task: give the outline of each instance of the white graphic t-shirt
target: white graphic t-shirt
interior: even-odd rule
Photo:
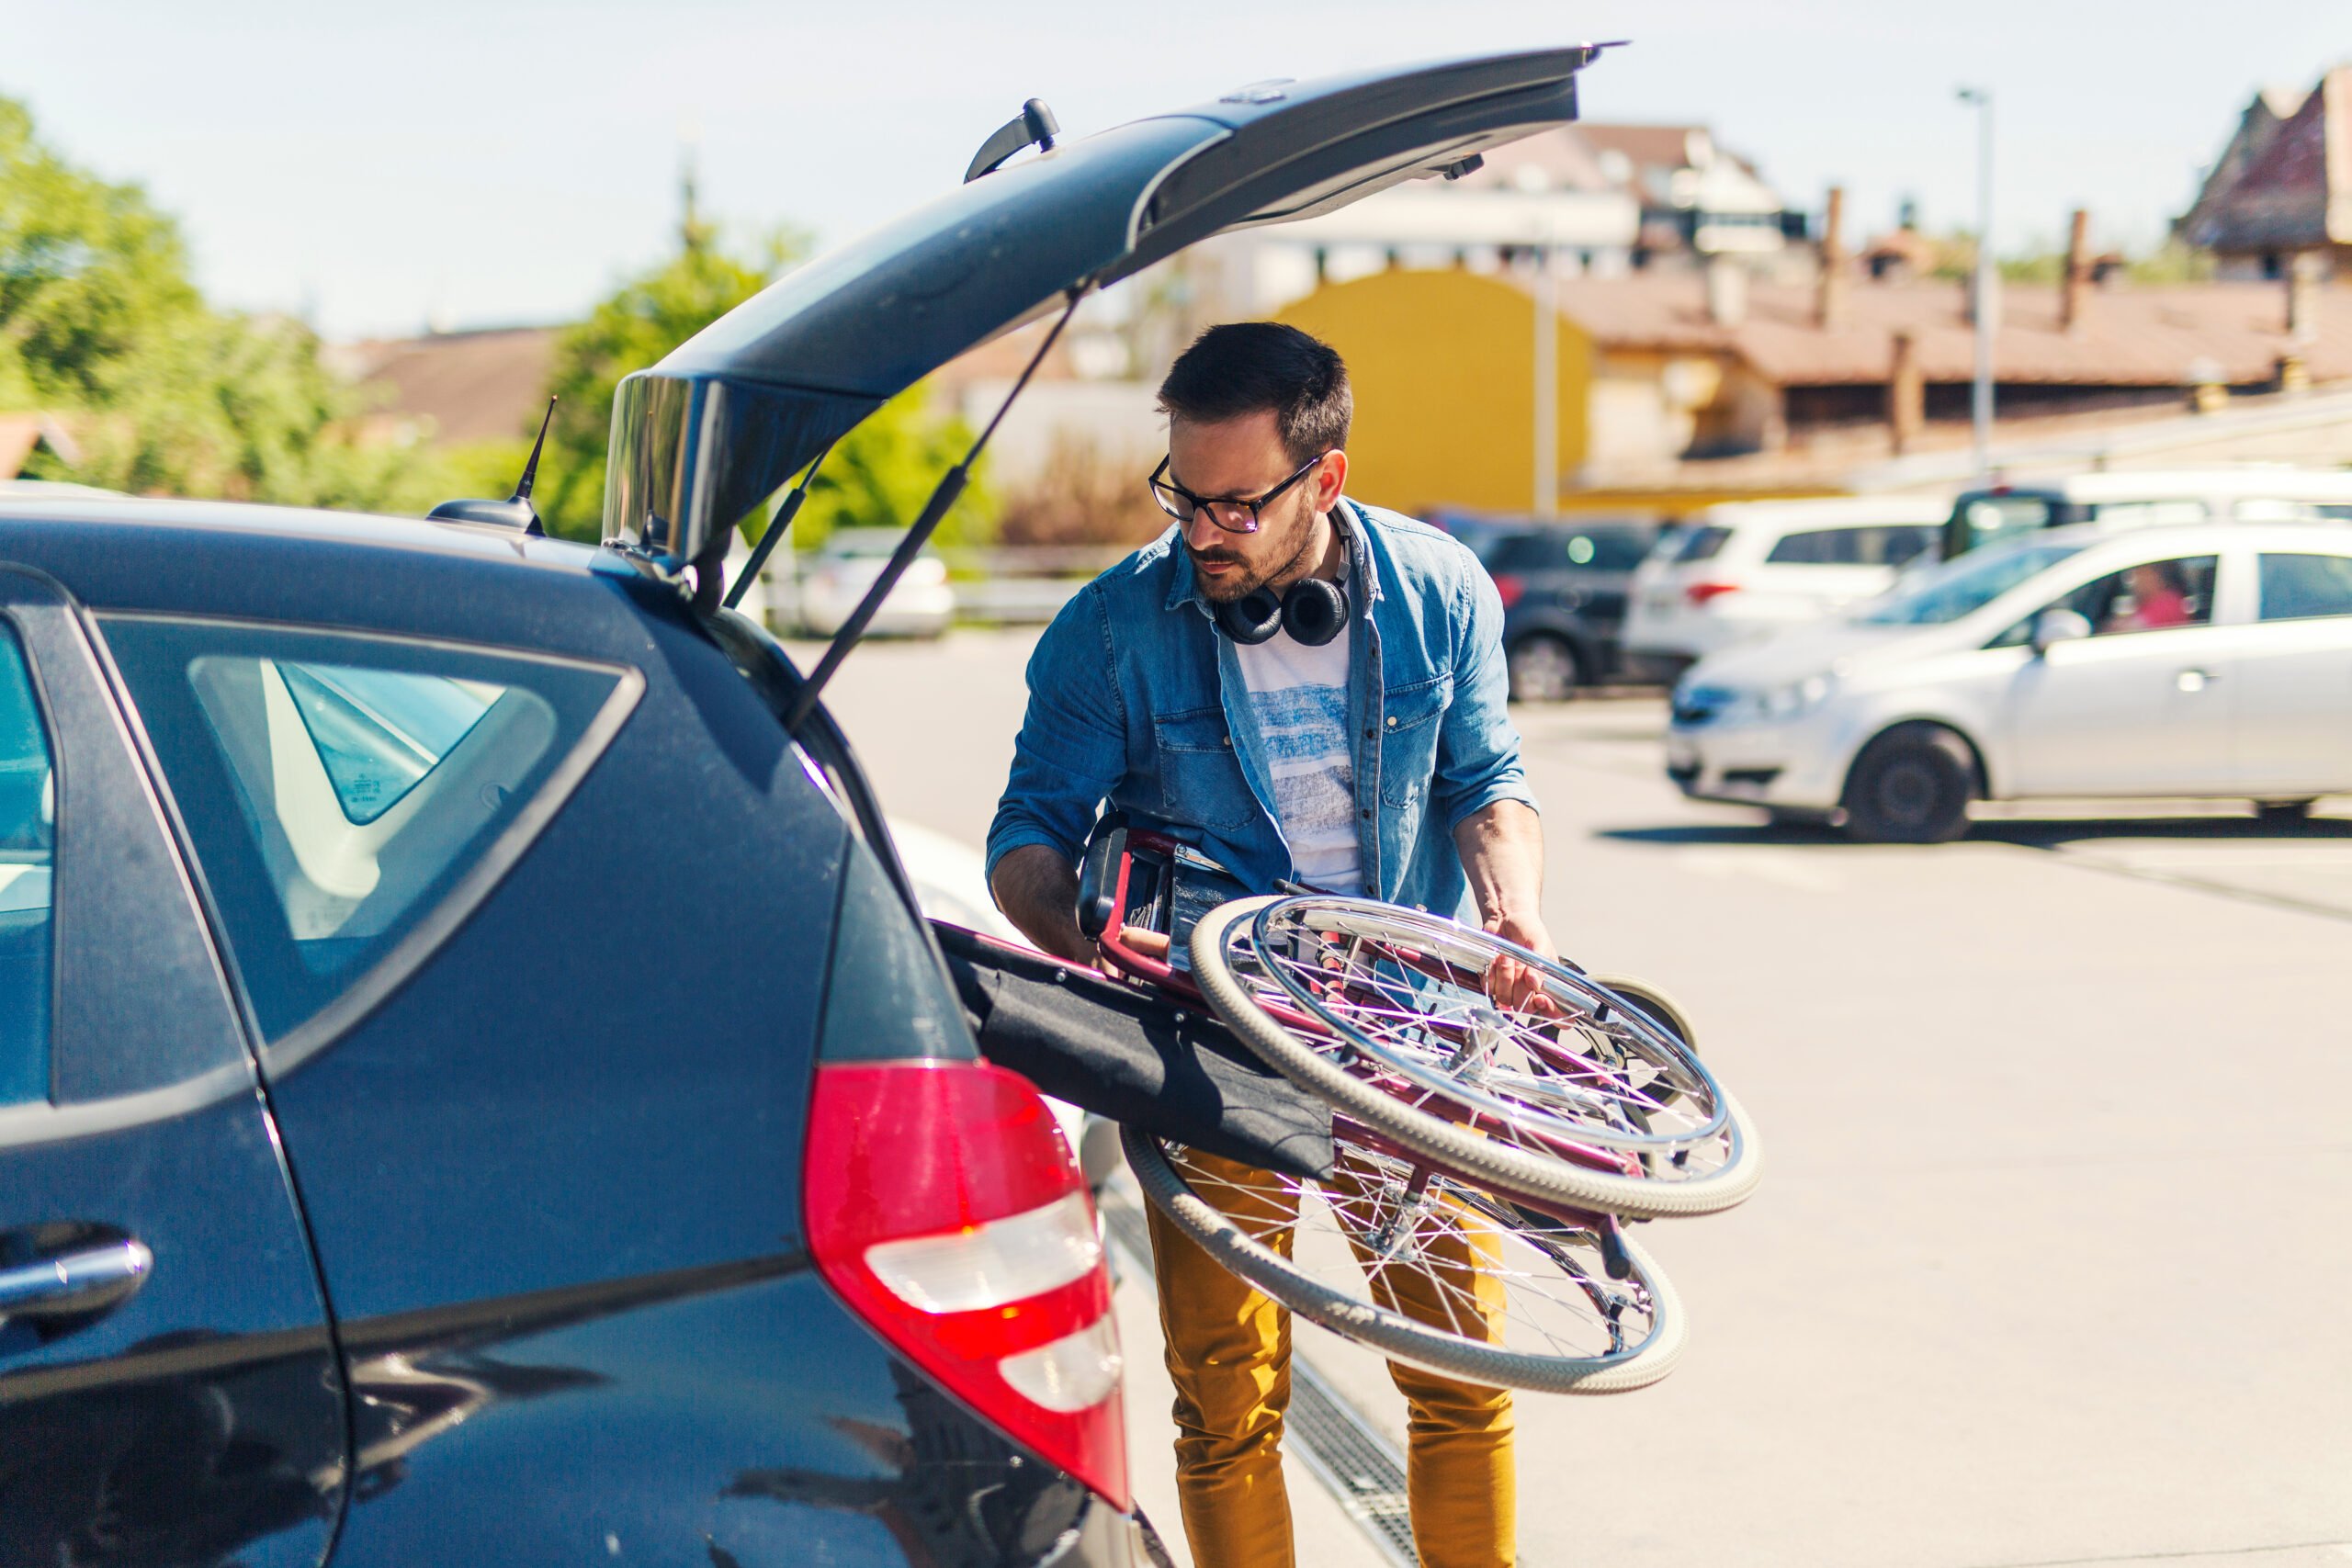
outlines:
[[[1360,893],[1362,881],[1351,755],[1347,738],[1347,683],[1350,637],[1344,633],[1318,648],[1300,644],[1284,629],[1262,644],[1235,644],[1275,797],[1276,814],[1301,881],[1348,896]]]

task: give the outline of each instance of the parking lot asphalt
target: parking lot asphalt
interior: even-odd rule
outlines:
[[[1516,710],[1548,830],[1548,922],[1580,963],[1649,976],[1685,1001],[1705,1054],[1758,1119],[1769,1153],[1764,1189],[1733,1214],[1645,1229],[1691,1314],[1691,1349],[1665,1384],[1621,1399],[1521,1399],[1521,1539],[1527,1563],[1933,1565],[1937,1568],[2352,1563],[2352,1018],[2344,999],[2352,954],[2352,801],[2332,800],[2312,822],[2274,828],[2226,808],[2152,807],[2116,821],[2087,808],[1990,812],[1962,842],[1927,848],[1849,845],[1829,833],[1766,829],[1755,811],[1688,804],[1662,777],[1662,705],[1636,697]],[[848,661],[830,698],[892,813],[977,844],[986,830],[1021,711],[1027,634],[961,632],[936,645],[874,645]],[[1376,1359],[1306,1329],[1300,1346],[1373,1423],[1401,1441],[1402,1408]],[[1141,1379],[1129,1387],[1138,1492],[1165,1497],[1165,1452]],[[1122,1311],[1131,1362],[1157,1360],[1148,1311]]]

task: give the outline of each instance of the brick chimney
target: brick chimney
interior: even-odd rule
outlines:
[[[1924,424],[1925,379],[1917,357],[1915,335],[1908,332],[1897,332],[1892,335],[1887,397],[1887,416],[1891,449],[1894,455],[1901,456],[1916,442]]]
[[[1822,232],[1818,247],[1818,275],[1814,325],[1823,330],[1834,330],[1846,324],[1847,258],[1841,243],[1843,187],[1833,186],[1828,189]]]
[[[2091,280],[2091,262],[2087,248],[2087,211],[2078,207],[2073,211],[2070,236],[2061,284],[2059,324],[2062,331],[2072,333],[2081,317],[2085,293]]]
[[[2308,345],[2316,339],[2318,328],[2318,297],[2324,262],[2319,253],[2307,251],[2292,254],[2286,270],[2288,283],[2286,333],[2290,343],[2298,346]]]
[[[1714,255],[1706,262],[1703,276],[1706,306],[1710,319],[1717,325],[1728,329],[1736,329],[1743,324],[1747,316],[1748,277],[1746,270],[1736,259],[1726,255]]]

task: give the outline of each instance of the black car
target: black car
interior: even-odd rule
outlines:
[[[1659,525],[1648,523],[1563,521],[1528,524],[1498,529],[1484,538],[1479,552],[1505,604],[1503,637],[1514,701],[1552,701],[1567,698],[1577,687],[1615,679],[1623,673],[1621,636],[1632,574],[1659,537]]]
[[[928,209],[781,282],[622,389],[601,548],[544,539],[526,499],[454,504],[428,522],[152,500],[0,500],[0,1565],[387,1563],[1130,1564],[1144,1549],[1128,1493],[1108,1282],[1080,1172],[1034,1088],[982,1059],[862,772],[816,696],[858,625],[807,675],[726,601],[720,569],[735,523],[878,404],[965,348],[1216,231],[1317,211],[1573,118],[1577,48],[1304,86],[1269,84],[989,170],[1053,130],[1036,104],[985,147],[967,185]],[[957,465],[910,536],[910,559],[967,466]]]

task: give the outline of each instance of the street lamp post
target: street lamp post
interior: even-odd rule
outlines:
[[[1557,356],[1559,305],[1556,250],[1547,217],[1542,243],[1535,247],[1537,273],[1534,293],[1533,377],[1533,501],[1535,515],[1545,520],[1557,516],[1559,509],[1558,399],[1559,378]]]
[[[1979,122],[1979,214],[1977,248],[1972,282],[1974,359],[1973,398],[1973,466],[1979,483],[1989,479],[1994,397],[1993,374],[1993,287],[1995,262],[1993,241],[1993,101],[1989,88],[1963,87],[1958,90],[1959,100],[1977,107]]]

